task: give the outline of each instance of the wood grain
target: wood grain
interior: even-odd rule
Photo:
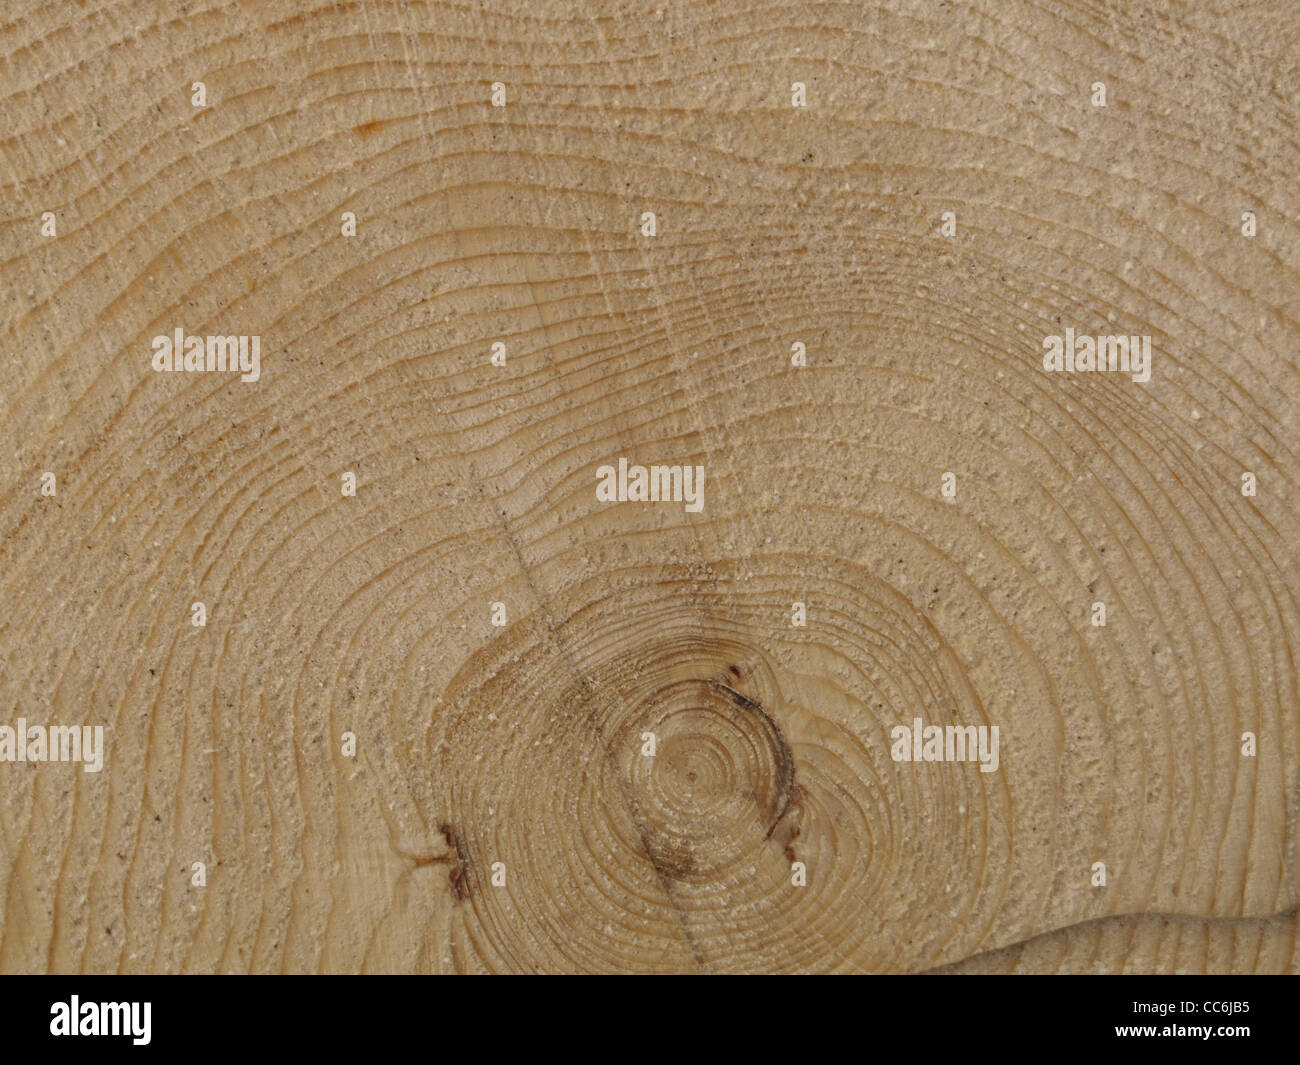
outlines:
[[[1296,549],[1300,352],[1300,9],[1288,2],[669,3],[116,2],[12,0],[0,16],[0,332],[6,378],[0,421],[0,702],[3,720],[106,726],[106,767],[0,763],[0,970],[7,972],[1298,971],[1295,911],[1300,902],[1300,567]],[[1152,336],[1152,380],[1044,373],[1041,340],[1065,329]],[[705,467],[705,509],[597,501],[595,469],[618,459]],[[175,330],[262,337],[261,377],[152,372],[150,343]],[[914,720],[1001,728],[1001,767],[893,761],[889,730]]]

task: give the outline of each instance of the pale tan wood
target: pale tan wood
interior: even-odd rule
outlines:
[[[0,331],[6,380],[0,424],[0,698],[4,719],[109,726],[106,769],[0,764],[0,969],[6,972],[527,971],[1297,971],[1297,486],[1298,8],[1285,0],[1260,3],[689,4],[223,2],[13,3],[0,15]],[[1044,374],[1041,340],[1066,326],[1153,336],[1153,380]],[[618,458],[705,465],[705,510],[597,502],[595,469]],[[151,338],[174,330],[262,336],[261,380],[151,372]],[[893,762],[889,729],[912,721],[1000,726],[1001,768]]]

